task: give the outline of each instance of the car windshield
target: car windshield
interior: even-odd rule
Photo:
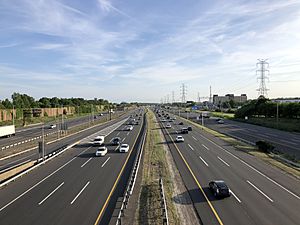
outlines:
[[[225,182],[221,181],[217,181],[214,183],[216,183],[218,187],[223,188],[227,188],[227,184],[226,186]]]

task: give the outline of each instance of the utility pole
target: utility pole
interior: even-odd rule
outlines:
[[[259,77],[256,79],[260,80],[260,84],[258,90],[257,88],[258,94],[258,96],[268,97],[267,91],[270,90],[266,88],[266,85],[265,80],[268,79],[268,75],[267,77],[266,74],[269,75],[269,69],[268,71],[269,65],[269,63],[265,62],[268,60],[266,59],[258,59],[259,62],[256,65],[257,69],[256,71],[256,75]]]
[[[12,117],[13,125],[15,125],[14,120],[14,115],[15,117],[14,112],[14,106],[13,104],[13,108]]]
[[[212,103],[212,90],[210,85],[210,93],[209,98],[209,102]]]
[[[175,103],[175,98],[174,91],[172,91],[172,104]]]

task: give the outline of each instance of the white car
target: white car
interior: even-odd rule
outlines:
[[[183,136],[177,136],[176,138],[176,142],[184,142],[184,140]]]
[[[130,131],[133,130],[133,126],[131,125],[127,126],[125,128],[126,131]]]
[[[93,145],[96,146],[101,146],[104,142],[104,136],[99,136],[95,137],[95,138],[93,142]]]
[[[56,124],[52,124],[48,127],[51,129],[52,129],[56,128]]]
[[[166,128],[171,128],[171,124],[169,122],[166,126]]]
[[[120,152],[128,152],[129,150],[129,145],[127,144],[121,144],[121,145],[119,149]]]
[[[97,156],[105,156],[107,154],[108,150],[106,146],[102,146],[98,148],[95,154]]]

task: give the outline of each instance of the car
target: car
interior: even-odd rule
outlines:
[[[121,143],[121,138],[120,137],[116,137],[114,138],[113,138],[111,142],[113,146],[114,145],[120,145]]]
[[[135,120],[134,125],[139,125],[139,123],[140,122],[136,121]]]
[[[133,126],[131,125],[129,125],[125,127],[126,132],[127,131],[129,131],[133,130]]]
[[[188,134],[188,128],[182,128],[181,131],[182,134]]]
[[[96,150],[96,151],[95,155],[98,156],[105,156],[107,154],[108,150],[106,146],[102,146],[100,147]]]
[[[179,122],[178,125],[183,125],[183,122]]]
[[[161,122],[166,122],[166,120],[164,119],[162,119]]]
[[[119,147],[119,152],[122,152],[120,153],[124,152],[125,152],[125,153],[129,151],[129,145],[127,144],[121,144],[120,149]]]
[[[220,124],[224,124],[224,120],[221,119],[217,121],[219,125]]]
[[[56,128],[56,124],[51,124],[49,127],[49,129],[55,129]]]
[[[176,142],[184,142],[184,140],[183,136],[177,136],[176,138]]]
[[[99,116],[103,116],[103,113],[100,113]]]
[[[98,136],[94,138],[93,143],[94,146],[101,146],[104,142],[104,136]]]
[[[171,128],[171,124],[169,122],[166,126],[166,128]]]
[[[225,197],[229,197],[231,194],[230,190],[226,184],[223,180],[214,180],[210,182],[209,183],[209,187],[212,192],[213,193],[215,197],[221,198]]]
[[[187,127],[188,131],[192,131],[192,127],[190,126]]]

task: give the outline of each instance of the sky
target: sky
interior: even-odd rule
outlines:
[[[150,0],[32,0],[0,0],[0,99],[10,98],[13,92],[25,93],[37,99],[44,97],[82,97],[87,99],[102,98],[115,102],[158,102],[168,99],[172,102],[172,91],[176,102],[180,100],[180,85],[185,84],[187,92],[186,99],[196,101],[199,95],[203,101],[209,96],[210,85],[213,94],[223,95],[231,93],[236,95],[245,94],[251,99],[258,98],[259,79],[256,72],[258,59],[266,59],[269,64],[269,73],[266,82],[269,98],[286,97],[300,97],[300,0]]]

